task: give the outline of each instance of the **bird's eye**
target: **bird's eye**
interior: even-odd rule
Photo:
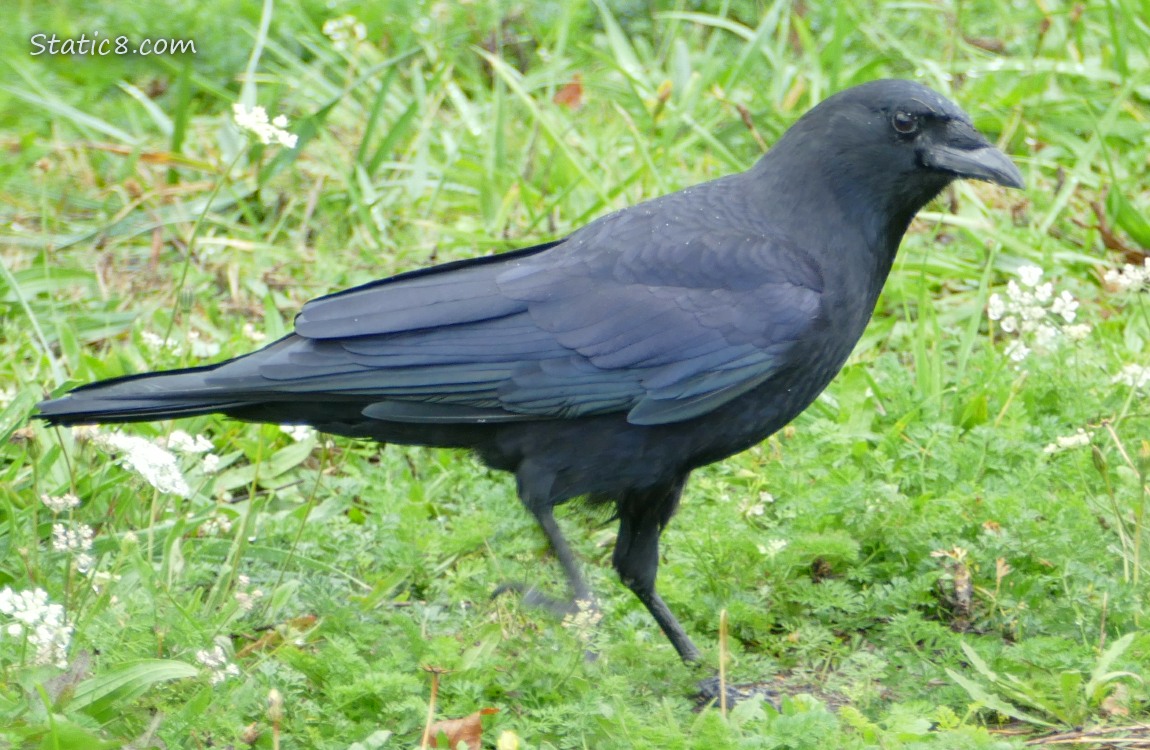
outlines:
[[[919,125],[918,118],[911,114],[906,112],[899,111],[894,114],[892,118],[892,127],[899,133],[904,135],[913,133],[918,129]]]

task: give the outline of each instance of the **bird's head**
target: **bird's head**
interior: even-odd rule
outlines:
[[[826,184],[846,193],[847,202],[859,207],[878,201],[888,215],[895,214],[907,220],[949,183],[960,178],[982,180],[1013,188],[1023,188],[1023,176],[1010,159],[976,130],[968,114],[951,101],[919,83],[901,80],[879,80],[856,86],[833,95],[808,111],[783,137],[773,150],[785,159],[794,158],[794,166],[809,171],[814,164],[828,179]]]
[[[904,80],[880,80],[858,86],[831,97],[810,112],[809,117],[826,108],[843,137],[875,154],[887,156],[889,167],[899,171],[940,174],[948,179],[963,178],[982,180],[1013,188],[1023,188],[1023,176],[1008,157],[992,145],[974,126],[969,115],[951,101],[923,85]]]

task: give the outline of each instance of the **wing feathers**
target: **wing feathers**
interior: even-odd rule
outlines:
[[[699,417],[769,380],[820,317],[821,287],[818,269],[785,243],[757,233],[698,229],[712,224],[685,216],[682,226],[645,227],[634,213],[614,215],[593,223],[564,241],[516,253],[464,262],[384,280],[307,303],[296,320],[296,333],[258,352],[205,371],[192,390],[177,397],[187,399],[203,393],[242,403],[281,398],[363,398],[366,417],[400,422],[469,423],[564,418],[616,413],[639,425],[663,424]]]

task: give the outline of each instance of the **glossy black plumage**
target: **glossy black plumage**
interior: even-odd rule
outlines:
[[[673,514],[689,472],[760,442],[804,410],[839,371],[869,319],[903,234],[915,213],[954,178],[971,177],[1020,188],[1022,175],[978,133],[962,110],[924,86],[903,81],[879,81],[842,92],[810,110],[751,170],[690,188],[602,217],[563,239],[512,253],[416,271],[311,301],[296,318],[296,332],[255,353],[210,367],[122,378],[90,385],[40,405],[40,417],[54,424],[137,421],[218,412],[243,420],[309,424],[328,432],[389,442],[471,448],[490,466],[516,474],[520,497],[538,520],[561,561],[576,600],[591,596],[552,515],[552,507],[580,494],[615,503],[621,527],[613,561],[623,580],[645,604],[685,661],[700,654],[654,590],[659,535]]]

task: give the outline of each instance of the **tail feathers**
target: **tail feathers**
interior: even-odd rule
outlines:
[[[251,402],[233,400],[235,394],[222,393],[205,384],[204,374],[216,368],[210,366],[168,372],[126,376],[83,386],[62,397],[41,402],[37,416],[50,424],[64,426],[82,424],[139,422],[216,413]]]

